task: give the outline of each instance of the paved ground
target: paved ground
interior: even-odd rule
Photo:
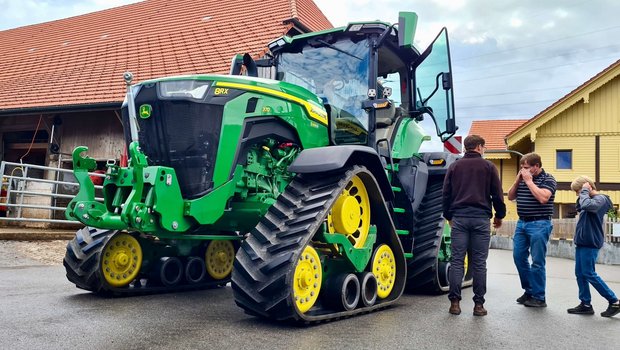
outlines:
[[[448,302],[445,296],[404,295],[395,307],[375,313],[306,328],[290,327],[282,324],[266,322],[246,315],[233,303],[231,287],[195,292],[112,299],[100,298],[75,288],[64,278],[64,269],[58,264],[48,266],[17,253],[7,254],[17,242],[5,243],[0,250],[0,337],[3,347],[15,349],[57,349],[74,348],[107,349],[111,348],[130,349],[210,348],[247,349],[536,349],[593,349],[616,348],[620,325],[620,317],[609,319],[597,315],[607,306],[603,299],[595,295],[594,304],[597,316],[568,315],[564,309],[577,304],[577,288],[572,273],[574,261],[550,257],[548,273],[548,309],[526,308],[515,303],[514,299],[521,294],[510,251],[492,250],[489,259],[489,279],[487,299],[488,317],[471,316],[471,288],[464,291],[463,314],[456,316],[447,314]],[[620,266],[596,266],[599,272],[616,292],[620,292]],[[16,257],[20,264],[12,264]]]

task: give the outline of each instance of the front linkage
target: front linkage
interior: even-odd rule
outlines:
[[[243,172],[241,168],[237,168],[232,179],[214,191],[210,195],[194,201],[185,201],[182,196],[177,176],[173,168],[162,166],[148,166],[146,156],[140,149],[138,142],[134,141],[129,145],[130,166],[125,168],[109,163],[104,183],[104,204],[95,200],[95,188],[87,172],[95,170],[96,164],[94,159],[81,155],[89,149],[83,146],[77,147],[73,153],[74,174],[80,186],[79,192],[69,204],[66,211],[66,219],[79,221],[87,226],[107,229],[137,231],[154,234],[161,237],[176,233],[186,232],[198,223],[204,225],[213,223],[222,215],[226,201],[222,198],[228,198],[234,194],[236,182],[240,179]]]

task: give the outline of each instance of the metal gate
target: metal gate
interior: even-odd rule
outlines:
[[[0,221],[17,222],[30,222],[57,223],[83,225],[78,222],[66,220],[64,216],[64,212],[69,202],[77,193],[79,185],[73,176],[73,170],[59,167],[56,168],[38,165],[17,163],[2,161],[0,165],[0,171],[2,182],[0,198]],[[102,173],[88,173],[93,177],[106,177]],[[102,186],[95,186],[96,193],[101,193]],[[103,202],[103,198],[96,197],[97,201]]]

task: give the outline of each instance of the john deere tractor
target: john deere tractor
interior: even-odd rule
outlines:
[[[108,163],[103,189],[104,203],[96,201],[94,186],[87,173],[95,168],[94,160],[85,155],[88,147],[77,147],[73,153],[74,172],[81,189],[66,211],[67,217],[86,224],[68,245],[64,262],[68,279],[78,287],[100,294],[125,295],[209,287],[231,283],[235,302],[249,314],[271,319],[316,322],[375,310],[393,304],[405,289],[429,292],[447,291],[450,254],[450,232],[441,213],[441,189],[446,168],[457,157],[444,153],[420,153],[420,145],[429,138],[419,124],[425,117],[435,122],[436,133],[443,141],[456,132],[447,32],[444,28],[427,50],[421,53],[413,45],[417,14],[402,12],[398,23],[361,22],[330,30],[280,38],[269,44],[270,56],[255,61],[248,55],[234,57],[230,75],[204,75],[169,77],[131,84],[131,74],[126,74],[127,96],[122,112],[129,155],[129,167]]]

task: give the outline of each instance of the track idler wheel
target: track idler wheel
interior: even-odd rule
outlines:
[[[201,282],[206,275],[206,271],[205,264],[204,260],[198,257],[189,257],[185,266],[185,277],[186,281],[190,284],[195,284]]]
[[[293,277],[293,294],[296,306],[300,313],[304,313],[311,309],[316,302],[321,289],[322,275],[322,268],[320,259],[316,250],[311,246],[306,246],[300,255],[297,263]]]
[[[136,238],[126,233],[118,233],[111,238],[103,249],[101,263],[101,271],[106,282],[113,287],[124,287],[130,284],[138,275],[142,262],[143,255],[141,247]]]
[[[378,289],[377,280],[373,273],[369,272],[363,272],[357,274],[360,284],[361,291],[360,292],[361,300],[364,306],[368,307],[374,305],[377,299],[377,295]]]
[[[371,269],[377,281],[378,289],[377,295],[379,299],[383,299],[389,296],[395,284],[396,265],[394,253],[390,247],[386,244],[382,244],[376,248],[376,249],[371,260]]]
[[[210,277],[216,280],[222,280],[230,276],[233,266],[235,255],[235,249],[231,240],[216,240],[210,242],[206,250],[205,255],[206,270]]]
[[[161,283],[165,286],[174,286],[178,284],[181,280],[184,272],[183,266],[179,258],[175,257],[161,257],[159,263],[159,271],[158,276]]]

